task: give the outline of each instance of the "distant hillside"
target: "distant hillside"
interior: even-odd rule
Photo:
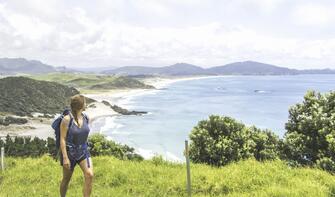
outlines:
[[[66,101],[69,101],[69,98],[74,95],[80,92],[74,88],[72,88],[53,82],[40,81],[24,77],[7,77],[0,79],[0,90],[1,94],[0,101],[0,111],[3,112],[12,113],[18,115],[29,115],[33,112],[36,112],[48,114],[52,114],[59,113],[67,105]]]
[[[134,66],[130,66],[122,67],[115,69],[103,71],[102,73],[107,74],[115,74],[132,76],[143,75],[169,75],[176,76],[181,75],[179,76],[194,75],[203,75],[210,74],[205,69],[198,66],[193,65],[184,63],[178,63],[173,65],[164,67],[152,67]]]
[[[309,69],[307,70],[301,70],[300,69],[299,74],[335,74],[335,70],[327,69]]]
[[[27,60],[23,58],[0,58],[0,77],[4,75],[29,74],[67,73],[97,73],[137,77],[152,76],[178,76],[211,75],[285,75],[308,74],[335,74],[335,70],[327,69],[319,69],[301,70],[291,69],[274,65],[259,62],[251,61],[237,62],[209,68],[206,69],[195,65],[184,63],[178,63],[173,65],[162,67],[136,66],[128,66],[109,69],[105,67],[93,68],[86,68],[70,69],[66,67],[56,67],[42,63],[42,62],[34,60]]]
[[[243,62],[237,62],[220,66],[213,67],[205,69],[198,66],[193,65],[184,63],[180,63],[169,66],[163,67],[146,67],[140,66],[122,67],[115,69],[105,71],[102,73],[109,74],[113,74],[133,76],[146,76],[150,75],[157,76],[181,76],[204,75],[285,75],[308,74],[335,74],[335,70],[327,69],[300,70],[283,67],[252,61],[245,61]]]
[[[152,89],[156,88],[150,85],[147,85],[135,79],[130,78],[128,77],[120,76],[118,77],[117,77],[112,81],[107,82],[94,85],[90,86],[89,89],[124,89],[129,88],[134,89],[139,88],[148,89]]]
[[[75,70],[66,68],[67,67],[56,67],[42,63],[42,62],[35,60],[29,60],[22,58],[0,58],[0,75],[5,75],[26,74],[39,74],[43,73],[60,72],[75,72]]]
[[[37,80],[49,81],[53,82],[57,82],[67,86],[76,88],[82,92],[86,92],[92,90],[102,90],[104,91],[108,89],[134,89],[139,88],[150,89],[155,87],[147,85],[140,81],[126,76],[102,75],[93,74],[73,73],[48,73],[50,74],[45,74],[29,76],[30,77]]]
[[[298,70],[275,66],[273,65],[267,64],[251,61],[247,61],[243,62],[238,62],[216,67],[209,68],[208,71],[213,74],[222,75],[284,75],[299,74]]]

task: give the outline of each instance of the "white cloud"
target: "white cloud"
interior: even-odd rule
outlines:
[[[325,26],[335,22],[335,16],[334,12],[335,6],[330,6],[318,4],[307,4],[305,5],[301,5],[297,6],[295,10],[293,12],[293,17],[298,25],[315,26]]]
[[[279,36],[250,27],[247,23],[239,23],[231,25],[222,19],[204,23],[181,26],[167,25],[162,20],[162,25],[144,25],[130,21],[117,19],[122,16],[127,16],[127,9],[153,17],[170,18],[177,14],[173,7],[179,5],[190,6],[190,1],[184,1],[180,4],[176,1],[137,1],[132,3],[132,9],[119,0],[111,8],[112,12],[104,17],[96,17],[95,13],[84,7],[85,2],[80,6],[76,5],[70,6],[53,1],[55,10],[51,10],[43,4],[42,8],[31,8],[37,6],[39,0],[29,6],[21,5],[29,10],[10,4],[0,4],[0,55],[14,57],[25,57],[31,59],[38,59],[50,64],[71,66],[136,65],[150,65],[159,66],[172,64],[178,62],[185,62],[207,66],[220,65],[234,61],[253,60],[281,64],[310,66],[335,66],[335,58],[331,53],[335,48],[335,38],[311,38],[284,36]],[[327,15],[314,20],[303,15],[311,12],[307,9],[313,9],[314,14],[321,12],[328,13],[321,9],[301,7],[302,11],[297,10],[295,17],[302,17],[306,22],[300,21],[301,24],[314,24],[321,21],[327,25],[333,19]],[[269,12],[277,9],[282,0],[271,1],[263,0],[264,5],[254,0],[248,0],[249,4],[254,4]],[[197,6],[209,6],[208,2],[197,1]],[[110,1],[96,6],[101,7],[109,5]],[[34,10],[34,14],[30,14],[29,9]],[[239,12],[237,11],[235,17],[239,17]],[[130,18],[133,13],[128,13]],[[50,10],[50,14],[45,10]]]
[[[255,6],[261,11],[266,13],[270,13],[275,10],[278,6],[286,1],[287,0],[238,0],[236,1],[243,5],[247,3]]]

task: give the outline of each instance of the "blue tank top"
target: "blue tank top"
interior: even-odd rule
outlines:
[[[90,130],[89,126],[86,119],[83,114],[83,122],[80,128],[76,125],[74,121],[75,121],[74,117],[71,115],[73,119],[73,121],[69,128],[68,132],[71,132],[72,138],[72,143],[76,145],[80,145],[86,143]]]

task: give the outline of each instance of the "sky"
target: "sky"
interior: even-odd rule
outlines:
[[[335,0],[189,0],[56,0],[0,0],[0,57],[22,57],[30,60],[35,59],[54,66],[66,66],[72,68],[84,67],[88,68],[130,66],[165,66],[183,62],[205,67],[218,66],[233,62],[252,60],[292,68],[304,69],[317,68],[335,68]]]

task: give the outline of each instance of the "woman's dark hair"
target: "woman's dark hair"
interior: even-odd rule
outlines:
[[[73,115],[75,120],[78,124],[79,128],[80,127],[77,115],[77,112],[85,107],[84,104],[85,106],[86,101],[84,96],[79,94],[75,95],[71,97],[71,101],[70,105],[71,107],[71,111]]]

